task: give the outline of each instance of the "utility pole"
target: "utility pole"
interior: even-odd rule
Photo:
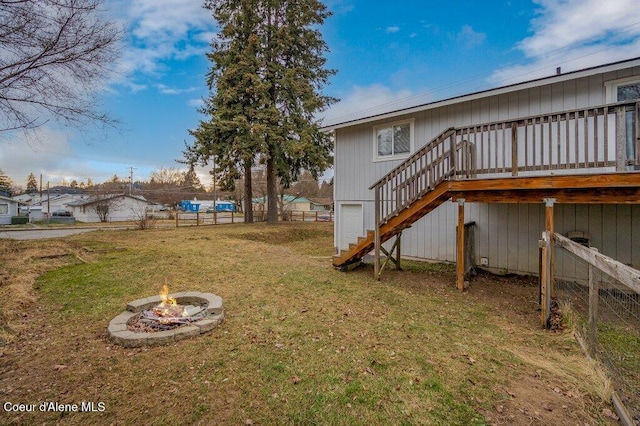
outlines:
[[[44,175],[40,174],[40,202],[42,202],[43,190],[43,176]]]
[[[133,181],[133,170],[137,168],[131,167],[129,167],[130,171],[130,178],[129,189],[129,193],[130,197],[132,195]]]
[[[48,180],[47,185],[47,221],[49,224],[50,214],[51,214],[50,207],[50,184]]]
[[[214,207],[214,211],[216,208],[216,199],[217,201],[216,192],[216,178],[215,167],[216,169],[215,160],[215,156],[213,156],[212,164],[213,166],[212,170],[213,184]]]

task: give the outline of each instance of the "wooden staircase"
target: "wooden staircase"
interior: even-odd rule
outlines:
[[[366,237],[359,237],[357,242],[350,244],[348,250],[342,251],[333,257],[333,266],[347,269],[352,263],[359,263],[366,254],[373,250],[379,253],[381,244],[398,235],[405,229],[450,198],[446,181],[456,175],[456,164],[468,162],[470,153],[465,152],[465,143],[456,144],[456,129],[450,128],[443,132],[370,187],[375,193],[375,217],[376,229],[367,231]]]
[[[400,214],[391,218],[380,227],[380,242],[383,243],[397,235],[403,230],[409,227],[416,221],[436,208],[450,198],[447,182],[444,182],[418,200]],[[348,268],[349,265],[360,262],[363,257],[375,248],[375,230],[368,230],[365,237],[359,237],[356,243],[349,244],[349,249],[333,256],[333,266],[340,268]]]
[[[636,196],[640,190],[640,173],[622,175],[640,164],[640,120],[635,121],[637,128],[634,132],[637,148],[633,159],[626,154],[628,113],[632,111],[634,116],[640,116],[640,102],[627,102],[588,108],[540,115],[445,130],[368,188],[374,191],[375,228],[333,257],[333,266],[345,270],[354,264],[359,264],[363,257],[371,251],[375,253],[375,274],[378,279],[380,272],[380,251],[392,257],[381,245],[395,236],[452,197],[462,200],[465,196],[486,202],[501,202],[505,196],[512,200],[521,196],[521,202],[527,202],[525,192],[541,201],[543,195],[553,197],[569,188],[575,188],[568,193],[562,193],[565,199],[575,198],[575,191],[583,188],[592,194],[594,173],[602,174],[602,168],[611,168],[620,174],[615,178],[599,179],[598,188],[611,187],[622,191],[605,193],[607,201],[616,200],[617,195],[628,196],[631,189]],[[573,171],[571,177],[553,176],[564,169],[585,169],[582,177]],[[520,172],[527,172],[531,179],[517,178]],[[614,126],[615,132],[608,131],[608,126]]]

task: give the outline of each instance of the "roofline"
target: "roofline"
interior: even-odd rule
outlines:
[[[72,207],[78,207],[96,203],[103,201],[107,201],[115,199],[115,198],[124,197],[132,198],[139,201],[144,202],[148,204],[156,204],[158,203],[151,202],[145,199],[145,200],[139,198],[132,195],[126,194],[113,194],[108,196],[92,198],[85,200],[79,200],[72,202],[64,204],[64,205]]]
[[[10,197],[7,197],[0,195],[0,199],[3,200],[4,200],[17,203],[18,204],[27,204],[18,200],[16,200]]]
[[[569,80],[606,72],[614,71],[635,66],[640,66],[640,57],[636,57],[629,59],[595,66],[556,75],[539,78],[527,81],[465,94],[397,110],[342,122],[337,123],[322,127],[323,131],[330,132],[339,129],[398,116],[427,110],[482,98],[540,86]]]

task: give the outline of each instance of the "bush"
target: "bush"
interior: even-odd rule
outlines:
[[[26,216],[13,216],[11,219],[11,223],[12,225],[27,224],[28,222],[28,217]]]

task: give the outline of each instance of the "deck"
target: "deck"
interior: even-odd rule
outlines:
[[[545,203],[552,213],[553,203],[640,203],[640,155],[639,102],[626,102],[515,119],[447,129],[426,144],[370,187],[374,192],[375,228],[333,257],[334,266],[344,268],[360,262],[365,255],[373,251],[375,256],[375,275],[378,279],[389,261],[399,264],[401,232],[446,201],[451,200],[458,202],[458,287],[462,288],[463,255],[464,202],[496,203]],[[396,241],[389,251],[382,244],[395,237]],[[386,259],[381,264],[381,252]]]

